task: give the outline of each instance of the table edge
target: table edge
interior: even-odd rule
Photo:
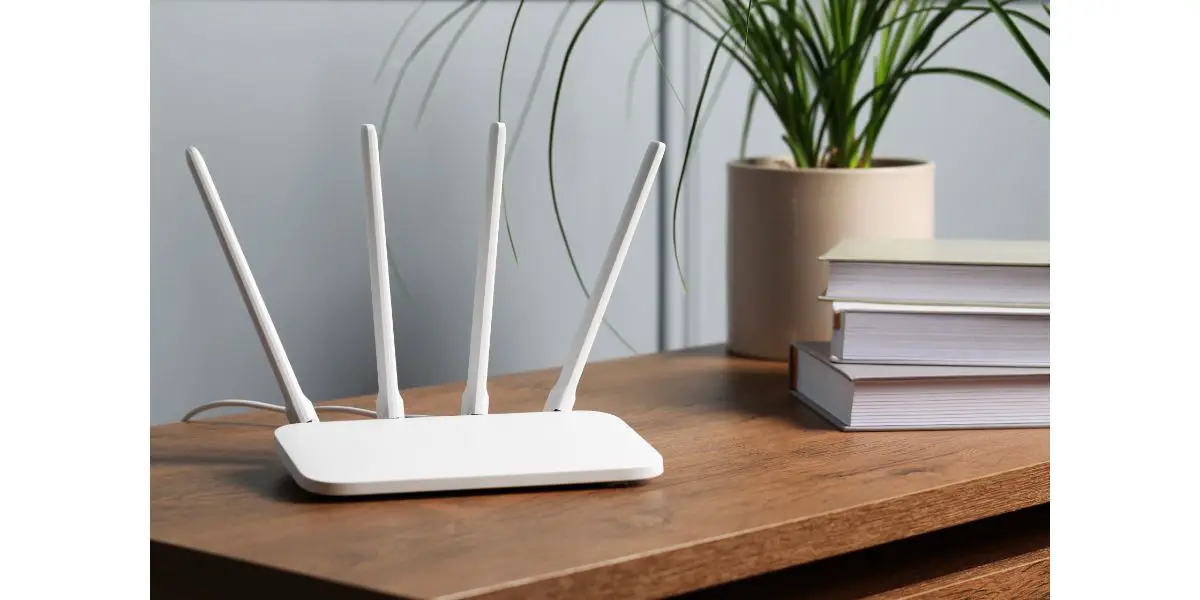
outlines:
[[[1049,459],[1006,471],[809,516],[783,521],[714,537],[519,580],[437,596],[445,600],[485,599],[490,600],[572,598],[583,599],[620,589],[622,597],[660,597],[689,592],[888,543],[1049,502]],[[151,537],[152,561],[160,561],[151,572],[164,577],[195,570],[190,561],[200,561],[230,576],[248,590],[269,590],[275,596],[284,588],[292,600],[307,597],[328,597],[332,591],[357,600],[419,600],[423,597],[402,594],[387,587],[371,588],[215,554]],[[847,523],[873,525],[865,535],[861,528],[847,529]],[[178,561],[189,561],[188,568],[171,568]]]
[[[1007,471],[815,515],[772,524],[647,553],[584,566],[540,577],[447,595],[446,600],[473,599],[512,599],[586,598],[589,589],[634,590],[648,598],[688,592],[895,541],[1049,502],[1049,460]],[[861,522],[873,519],[891,519],[891,526],[867,538],[830,540],[829,536],[844,532],[828,531],[827,524],[848,521],[838,518],[849,512],[859,512],[852,521]],[[969,497],[978,497],[957,507],[956,511],[949,513],[940,498]],[[664,573],[688,572],[688,576],[667,582]],[[1011,489],[1025,489],[1025,494],[1010,494]],[[927,519],[933,513],[951,518]],[[812,543],[814,539],[823,537],[827,543]],[[719,563],[720,569],[702,568]]]

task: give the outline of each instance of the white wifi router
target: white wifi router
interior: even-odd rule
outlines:
[[[459,415],[406,419],[397,381],[377,133],[372,125],[364,125],[362,137],[369,207],[367,232],[379,391],[375,419],[322,422],[299,384],[201,154],[195,147],[187,151],[188,163],[282,391],[288,423],[275,431],[275,447],[282,462],[300,488],[322,495],[345,496],[621,482],[651,479],[663,473],[662,456],[618,416],[600,412],[573,410],[577,387],[666,147],[660,141],[649,144],[582,321],[571,342],[562,371],[541,412],[489,414],[487,377],[506,132],[502,122],[491,125],[485,226],[480,241],[467,381]]]

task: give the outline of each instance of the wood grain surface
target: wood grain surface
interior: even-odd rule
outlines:
[[[1041,505],[821,560],[732,583],[677,596],[677,600],[738,600],[750,598],[769,598],[775,600],[901,600],[986,599],[1025,600],[1049,597],[1050,505]]]
[[[230,598],[290,590],[288,598],[636,598],[669,596],[738,580],[1049,502],[1049,433],[1047,429],[847,433],[837,431],[788,397],[786,365],[729,357],[717,347],[591,364],[582,379],[577,408],[609,411],[623,418],[664,455],[665,474],[641,485],[340,500],[309,496],[291,481],[272,450],[272,430],[283,423],[282,414],[262,413],[151,427],[151,540],[153,589]],[[489,385],[494,412],[539,410],[558,373],[546,370],[494,378]],[[455,414],[462,390],[462,383],[404,391],[409,413]],[[373,396],[338,402],[371,407]]]

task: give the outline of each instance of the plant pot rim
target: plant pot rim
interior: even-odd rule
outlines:
[[[845,176],[865,176],[874,173],[932,169],[935,165],[933,161],[929,160],[900,157],[877,157],[873,159],[873,166],[864,168],[830,168],[826,167],[784,168],[755,163],[751,161],[760,161],[774,159],[790,160],[790,156],[782,155],[754,156],[741,159],[733,159],[727,163],[728,167],[752,171],[787,173],[834,174]]]

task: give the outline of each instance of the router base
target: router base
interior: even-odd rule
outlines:
[[[332,421],[283,425],[275,431],[276,450],[290,474],[301,488],[319,495],[344,496],[453,491],[638,481],[654,478],[663,473],[663,457],[625,422],[612,414],[593,411],[501,413],[483,415]]]

